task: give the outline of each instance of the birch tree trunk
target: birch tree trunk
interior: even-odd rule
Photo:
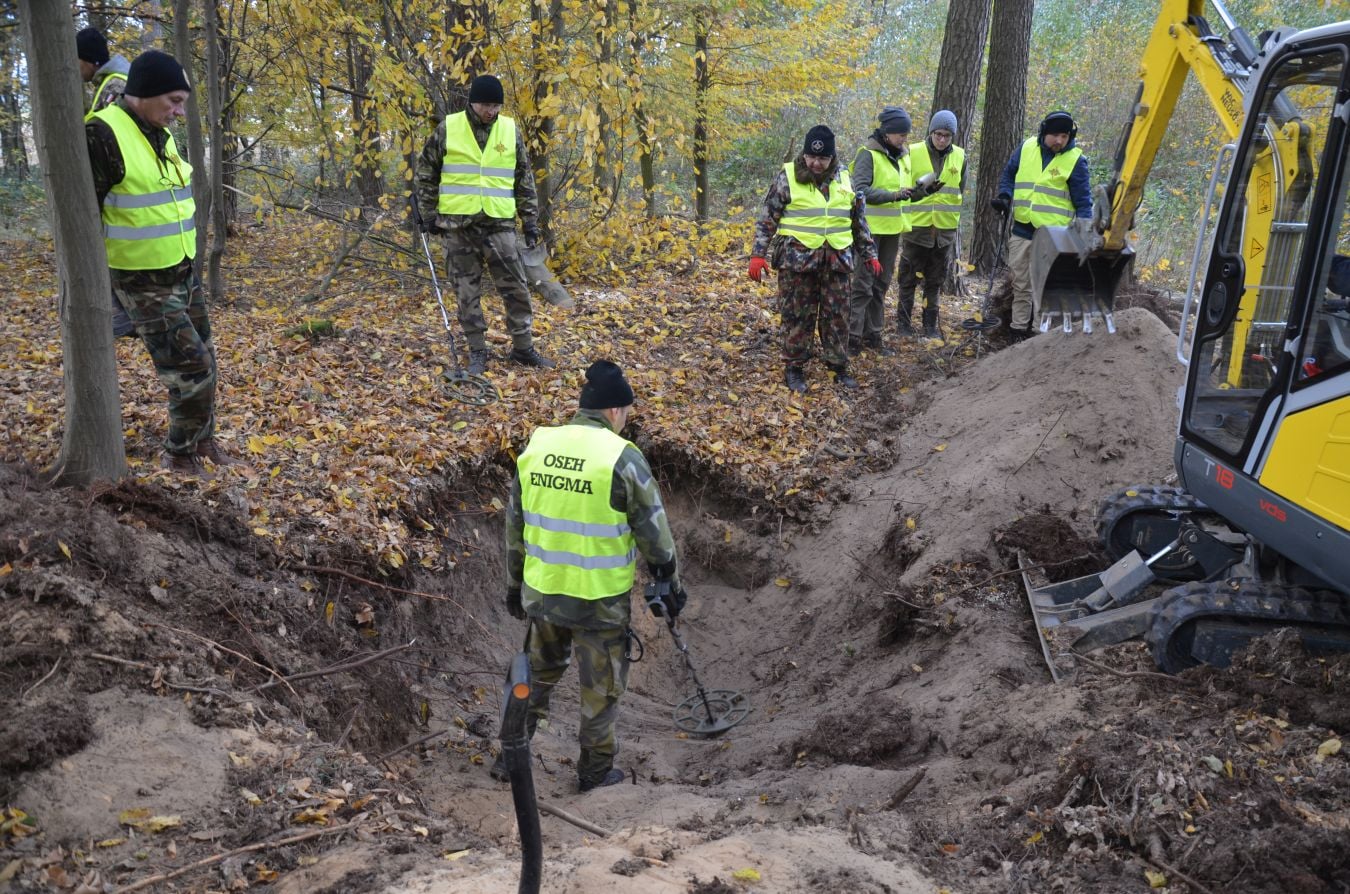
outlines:
[[[34,135],[45,186],[57,261],[66,415],[61,450],[50,472],[54,484],[85,485],[99,479],[117,479],[127,474],[111,320],[111,286],[83,127],[83,98],[76,67],[70,6],[63,0],[20,0],[19,9],[32,96]]]

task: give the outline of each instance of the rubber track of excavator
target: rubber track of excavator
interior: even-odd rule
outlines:
[[[1187,626],[1206,620],[1236,620],[1250,623],[1250,636],[1232,651],[1237,651],[1247,642],[1280,627],[1293,627],[1305,633],[1316,631],[1322,641],[1339,641],[1341,650],[1350,652],[1350,607],[1344,597],[1330,592],[1278,586],[1251,580],[1215,582],[1194,582],[1166,591],[1153,612],[1147,639],[1159,668],[1169,673],[1177,673],[1200,662],[1194,656],[1181,650],[1176,642]]]
[[[1121,550],[1113,541],[1117,526],[1128,519],[1130,515],[1140,512],[1164,513],[1179,512],[1215,518],[1219,518],[1195,496],[1178,487],[1159,485],[1135,485],[1123,489],[1103,499],[1097,510],[1097,532],[1099,541],[1114,561],[1119,559],[1129,550]],[[1155,570],[1160,580],[1179,583],[1204,577],[1201,567],[1180,553],[1173,553],[1155,565]]]

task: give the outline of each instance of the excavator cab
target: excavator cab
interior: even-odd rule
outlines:
[[[1350,298],[1350,53],[1350,21],[1304,31],[1276,33],[1255,62],[1242,126],[1232,147],[1232,170],[1222,190],[1210,186],[1218,211],[1212,239],[1197,247],[1197,260],[1209,249],[1196,302],[1187,297],[1177,355],[1188,366],[1174,456],[1180,487],[1134,486],[1107,498],[1098,514],[1098,532],[1116,564],[1100,574],[1038,588],[1023,574],[1052,674],[1058,678],[1066,651],[1082,651],[1143,634],[1161,668],[1172,673],[1200,662],[1223,666],[1252,639],[1279,627],[1294,627],[1311,651],[1350,651]]]

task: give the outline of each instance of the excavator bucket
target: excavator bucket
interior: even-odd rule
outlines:
[[[1074,318],[1081,319],[1083,333],[1093,333],[1093,317],[1101,317],[1109,333],[1116,332],[1113,318],[1115,294],[1123,278],[1131,268],[1134,254],[1129,247],[1116,251],[1100,249],[1101,240],[1088,219],[1077,219],[1067,227],[1053,226],[1038,228],[1033,239],[1030,268],[1033,296],[1040,315],[1038,323],[1040,331],[1046,332],[1058,324],[1066,333],[1072,332]]]

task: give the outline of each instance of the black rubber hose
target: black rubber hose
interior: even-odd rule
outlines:
[[[526,723],[529,703],[530,679],[528,656],[521,652],[513,658],[506,680],[500,735],[503,761],[508,771],[522,848],[521,871],[518,890],[519,894],[539,894],[542,876],[542,837],[535,789],[533,783],[530,744]]]

